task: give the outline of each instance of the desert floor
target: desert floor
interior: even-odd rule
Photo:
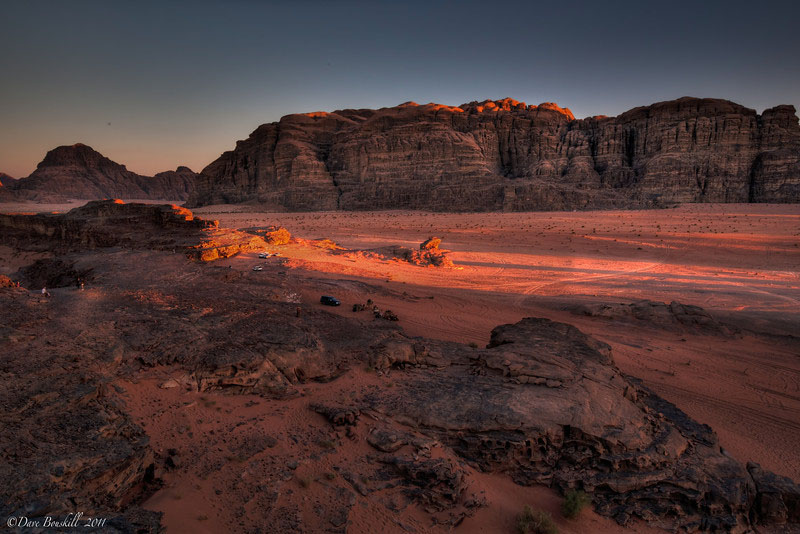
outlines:
[[[323,309],[360,321],[371,320],[369,313],[352,313],[352,305],[372,299],[380,308],[396,311],[400,326],[411,335],[486,345],[493,327],[533,315],[569,323],[611,345],[617,366],[718,433],[721,445],[741,462],[754,461],[776,473],[800,479],[800,205],[688,205],[673,209],[650,211],[448,214],[397,211],[387,212],[264,213],[247,206],[211,206],[193,210],[200,217],[219,220],[222,227],[241,228],[282,225],[297,239],[288,245],[270,247],[281,255],[264,260],[249,252],[214,264],[242,271],[246,277],[279,276],[292,302],[322,309],[319,295],[334,295],[343,306]],[[308,416],[308,398],[346,396],[353,382],[380,385],[382,379],[360,368],[328,385],[304,384],[301,398],[287,401],[278,411],[264,412],[261,399],[251,395],[202,394],[163,387],[170,370],[159,369],[135,379],[116,382],[133,416],[145,428],[157,453],[177,446],[186,457],[198,449],[227,462],[232,453],[223,438],[249,426],[290,434],[298,425],[323,438],[329,430],[318,418]],[[623,529],[610,519],[586,510],[579,523],[565,520],[558,513],[560,497],[544,487],[518,487],[505,476],[470,472],[485,490],[488,504],[456,529],[457,533],[514,532],[514,518],[525,503],[551,511],[563,533],[594,532],[664,532],[640,523]],[[147,508],[164,512],[163,524],[172,532],[217,532],[238,530],[237,508],[226,509],[214,490],[230,478],[249,476],[239,467],[204,475],[165,472],[165,486],[144,503]],[[729,336],[645,321],[626,321],[587,316],[572,311],[576,304],[633,302],[640,299],[698,305],[739,331]],[[424,513],[411,507],[403,526],[375,503],[361,497],[351,513],[349,532],[442,532],[427,525]],[[375,250],[394,245],[416,248],[430,236],[440,237],[456,267],[424,267],[384,257]],[[339,448],[297,468],[296,480],[328,472],[364,453],[359,446]],[[314,517],[314,506],[330,497],[334,484],[319,475],[309,491],[298,486],[278,502],[298,501],[304,517]],[[201,267],[161,253],[165,264],[153,267],[174,276],[176,285]],[[37,254],[10,255],[0,248],[0,272],[10,272],[37,259]],[[3,205],[2,211],[33,212],[64,211],[83,203],[72,205]],[[278,443],[275,460],[297,453],[290,444]],[[184,434],[181,429],[196,420],[200,432]],[[92,287],[81,298],[99,295],[102,289]],[[252,496],[237,496],[243,504]]]
[[[800,332],[800,205],[727,205],[687,205],[667,210],[583,212],[443,214],[420,212],[391,212],[257,213],[240,206],[211,206],[195,210],[198,216],[216,219],[229,228],[283,224],[296,238],[330,239],[348,251],[333,251],[319,246],[282,246],[286,267],[302,271],[307,280],[296,288],[303,302],[318,303],[320,294],[332,294],[343,302],[336,312],[352,316],[351,305],[369,299],[398,313],[401,325],[409,334],[468,343],[486,344],[492,327],[533,315],[570,323],[612,345],[617,366],[716,431],[723,447],[742,462],[755,461],[781,474],[800,480],[800,346],[795,336]],[[648,324],[622,323],[574,314],[564,308],[577,302],[630,302],[641,299],[698,305],[746,331],[728,339]],[[425,268],[356,251],[400,244],[414,249],[428,236],[440,237],[457,269]],[[254,255],[225,261],[249,269],[260,261]]]

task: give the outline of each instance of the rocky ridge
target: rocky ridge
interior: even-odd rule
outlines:
[[[59,252],[114,247],[157,250],[181,251],[191,258],[202,261],[209,261],[234,255],[240,252],[259,249],[266,245],[264,238],[249,233],[219,229],[217,222],[197,218],[187,209],[172,205],[126,203],[118,199],[93,201],[63,214],[0,214],[0,229],[3,233],[3,243],[13,246]]]
[[[780,105],[760,113],[726,100],[685,98],[632,109],[616,117],[599,116],[576,120],[569,110],[550,103],[533,106],[508,98],[496,101],[473,102],[457,107],[409,102],[394,108],[356,109],[290,115],[261,127],[201,171],[189,207],[211,204],[253,202],[272,209],[309,210],[421,209],[438,211],[541,210],[648,207],[666,206],[679,202],[800,202],[800,128],[793,106]]]

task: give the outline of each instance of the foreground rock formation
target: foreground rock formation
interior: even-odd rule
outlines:
[[[109,198],[185,200],[192,189],[196,174],[186,167],[179,167],[175,170],[159,173],[152,177],[139,175],[127,170],[125,166],[112,161],[90,147],[82,144],[61,146],[49,151],[30,176],[17,180],[2,180],[4,186],[0,192],[0,201],[25,200],[41,202],[57,202],[69,199],[102,199]]]
[[[256,202],[273,209],[312,210],[422,209],[444,211],[485,210],[545,210],[664,206],[679,202],[800,202],[800,128],[793,106],[776,106],[761,113],[726,100],[686,98],[633,109],[615,117],[598,116],[577,121],[570,111],[549,103],[533,106],[512,100],[473,102],[456,107],[407,103],[393,108],[346,110],[288,115],[276,123],[264,124],[203,170],[188,206],[222,203]]]
[[[191,258],[203,261],[210,261],[263,247],[266,243],[265,239],[246,233],[219,229],[217,222],[195,218],[190,210],[173,205],[155,205],[135,203],[126,203],[118,199],[91,202],[62,214],[0,214],[0,230],[5,244],[30,250],[66,252],[65,251],[115,247],[143,249],[181,251]]]
[[[415,507],[444,532],[485,505],[476,473],[501,473],[521,485],[542,484],[560,491],[578,487],[590,493],[595,509],[624,525],[637,518],[684,532],[749,532],[753,525],[800,524],[800,487],[753,464],[745,467],[722,451],[713,432],[616,369],[609,346],[566,324],[533,318],[495,328],[487,348],[406,336],[392,321],[356,321],[313,306],[300,306],[288,296],[297,284],[280,264],[257,273],[190,261],[185,252],[203,249],[208,232],[224,232],[178,207],[94,202],[62,216],[17,216],[0,218],[0,230],[18,250],[54,250],[64,268],[91,270],[92,282],[86,290],[54,289],[51,299],[15,286],[0,288],[0,350],[2,367],[0,423],[15,431],[0,433],[0,514],[37,517],[81,511],[113,518],[112,532],[158,532],[159,516],[139,507],[171,469],[215,483],[214,498],[224,503],[219,512],[233,515],[238,531],[346,531],[359,497],[374,502],[403,529],[407,507]],[[325,527],[304,527],[299,508],[306,499],[301,490],[325,482],[326,492],[310,514]],[[144,410],[160,391],[181,391],[177,407],[136,421],[131,412]],[[155,421],[166,414],[184,418],[187,428],[168,425],[175,444],[166,448]],[[306,464],[338,458],[323,482],[309,477]],[[213,405],[229,394],[258,395],[235,411]],[[668,309],[678,320],[703,314],[676,304]],[[293,404],[302,406],[312,420],[282,416]],[[204,432],[204,425],[229,418],[226,432]],[[100,240],[103,227],[121,236],[115,241]],[[159,387],[146,389],[149,376],[159,376]],[[314,399],[303,398],[308,384],[316,385]],[[128,397],[136,387],[150,397]],[[254,414],[249,423],[239,417],[248,409]],[[261,420],[275,413],[278,417],[267,426]],[[433,239],[422,250],[439,248]],[[334,456],[350,447],[354,454]]]

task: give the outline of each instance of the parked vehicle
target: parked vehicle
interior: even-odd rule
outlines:
[[[334,297],[330,296],[322,296],[320,299],[321,304],[331,306],[340,306],[340,301]]]
[[[253,267],[253,271],[261,271],[263,270],[263,266],[258,265]]]
[[[269,254],[264,252],[258,254],[258,258],[263,259],[265,259],[269,257]]]

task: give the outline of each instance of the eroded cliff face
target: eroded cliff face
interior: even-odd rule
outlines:
[[[458,107],[409,102],[393,108],[352,110],[291,115],[262,126],[203,170],[188,205],[251,202],[286,210],[347,210],[407,208],[448,211],[473,210],[522,210],[660,206],[678,202],[800,202],[800,128],[793,106],[778,106],[758,115],[755,111],[725,100],[683,98],[631,110],[616,117],[598,117],[576,120],[570,111],[548,102],[535,107],[510,99],[469,103]]]
[[[69,146],[61,146],[49,151],[30,176],[9,183],[0,200],[58,201],[66,199],[94,199],[117,198],[140,199],[186,200],[193,186],[196,174],[186,167],[179,167],[175,170],[159,173],[152,177],[140,175],[130,171],[124,166],[113,161],[86,145],[78,144]]]

